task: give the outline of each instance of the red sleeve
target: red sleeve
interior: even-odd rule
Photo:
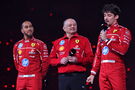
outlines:
[[[53,45],[49,58],[50,58],[50,63],[52,66],[56,66],[61,63],[60,62],[61,58],[60,60],[57,55],[58,55],[57,52],[55,44],[56,46],[56,42],[54,42]]]
[[[130,31],[126,29],[126,30],[121,31],[121,33],[119,37],[119,40],[116,40],[108,41],[107,44],[110,49],[122,55],[124,55],[127,51],[128,50],[131,39],[131,35]]]
[[[13,48],[13,52],[14,64],[17,70],[18,70],[18,64],[19,66],[18,61],[19,57],[18,56],[17,48],[18,44],[15,44]]]
[[[40,52],[40,55],[42,63],[41,62],[42,68],[41,66],[42,70],[42,75],[45,76],[47,72],[49,64],[48,51],[46,44],[42,42],[41,44],[40,42],[40,50],[39,48]]]
[[[94,60],[91,72],[92,75],[96,75],[96,74],[98,71],[100,67],[101,61],[101,46],[100,48],[101,44],[100,46],[101,43],[99,38],[98,41],[98,42],[96,51]]]
[[[78,63],[80,63],[84,65],[90,63],[94,62],[93,61],[94,56],[93,53],[92,49],[91,44],[88,39],[86,39],[84,49],[81,56],[77,57],[78,59]]]

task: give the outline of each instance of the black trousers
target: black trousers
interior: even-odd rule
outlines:
[[[83,72],[75,72],[71,73],[67,73],[59,74],[59,90],[86,90],[86,84],[85,86],[86,78],[86,74]]]

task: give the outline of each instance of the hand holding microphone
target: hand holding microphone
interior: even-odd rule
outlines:
[[[100,34],[101,42],[106,40],[107,39],[106,32],[107,28],[108,28],[106,24],[101,24],[101,30]]]
[[[75,56],[76,52],[76,50],[74,48],[69,51],[69,56],[65,57],[62,58],[60,62],[61,64],[65,65],[69,62],[73,63],[77,62],[77,57]]]
[[[102,30],[100,33],[100,37],[102,41],[105,41],[107,39],[106,32],[107,31]]]

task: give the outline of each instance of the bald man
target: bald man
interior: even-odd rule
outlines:
[[[54,41],[52,50],[50,54],[50,62],[52,66],[56,66],[58,67],[59,79],[59,90],[86,90],[85,84],[86,74],[85,75],[86,69],[86,65],[92,63],[93,59],[93,54],[91,46],[91,44],[87,38],[78,34],[77,31],[77,24],[75,20],[71,18],[65,20],[63,25],[63,29],[65,33],[65,37],[64,35],[63,37],[58,39],[59,40]]]
[[[46,44],[40,40],[34,38],[33,34],[34,30],[34,27],[33,27],[31,22],[29,21],[24,21],[22,24],[22,26],[21,31],[24,36],[24,38],[16,43],[14,46],[13,50],[14,62],[15,66],[18,71],[17,83],[16,88],[18,90],[42,90],[42,80],[45,75],[47,71],[48,65],[48,52]]]

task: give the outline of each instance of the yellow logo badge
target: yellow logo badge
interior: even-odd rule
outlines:
[[[79,43],[81,41],[77,39],[77,40],[74,41],[77,43]]]
[[[113,32],[114,33],[118,31],[119,30],[114,29]]]
[[[22,50],[19,50],[18,53],[19,55],[22,54]]]
[[[62,46],[59,48],[59,52],[60,51],[64,50],[64,46]]]
[[[36,44],[35,43],[31,43],[31,45],[33,48]]]

